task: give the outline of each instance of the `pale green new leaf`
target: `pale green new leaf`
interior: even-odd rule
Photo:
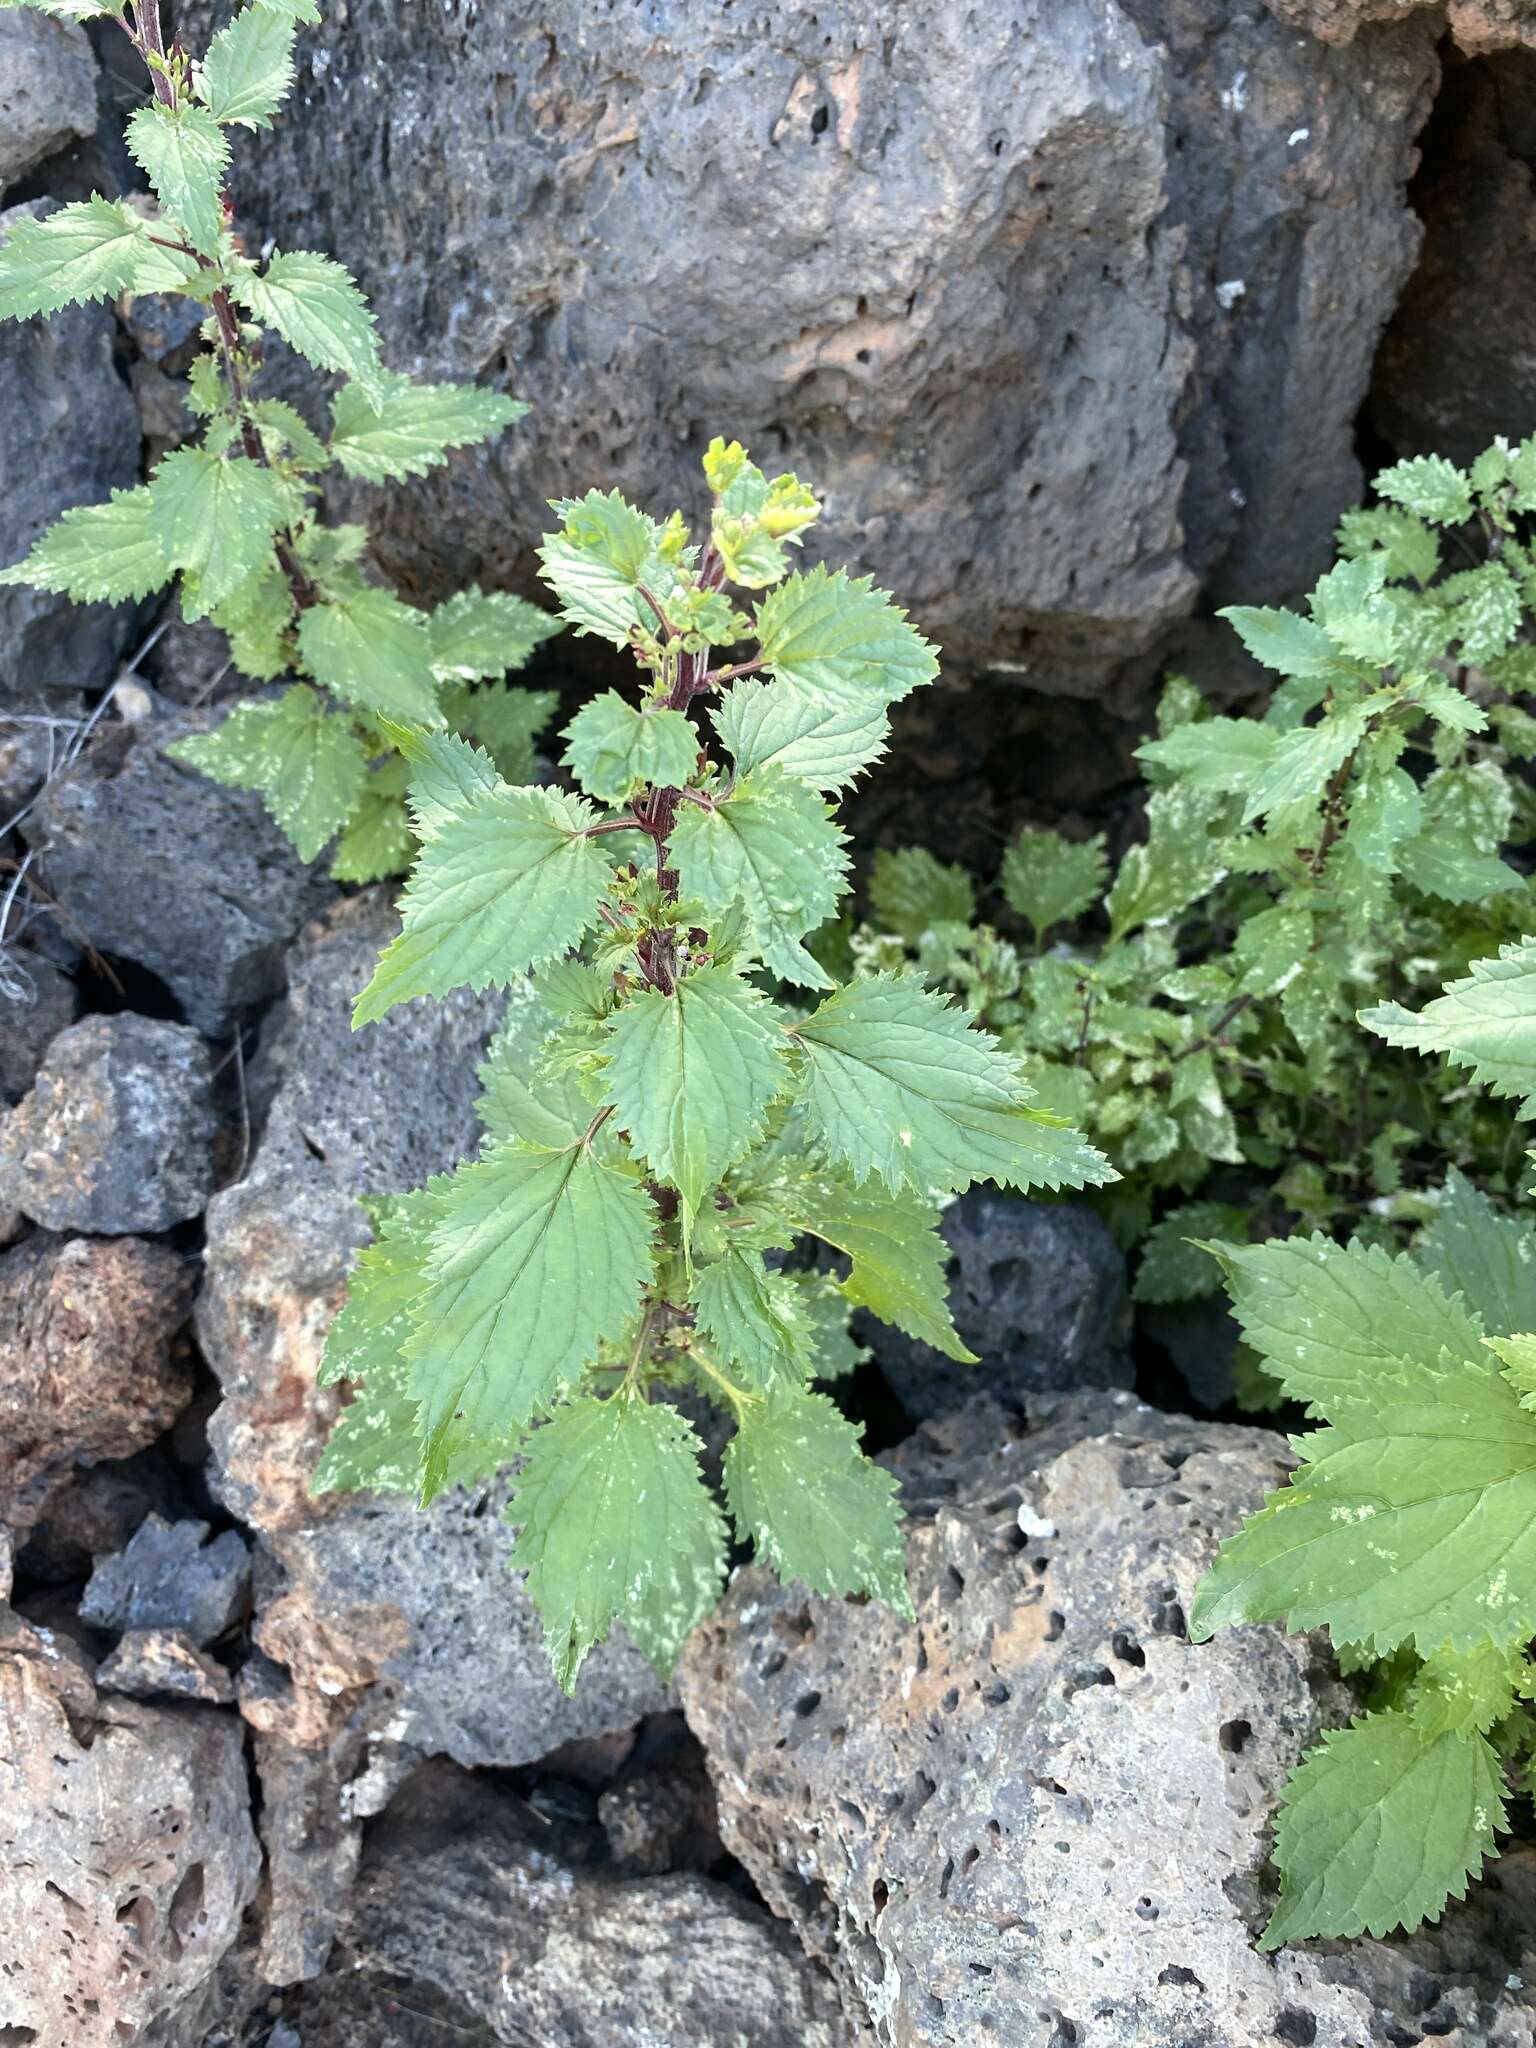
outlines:
[[[210,42],[198,82],[199,91],[215,121],[265,127],[292,87],[294,76],[293,50],[297,27],[293,16],[271,7],[247,6]]]
[[[766,1392],[777,1386],[796,1387],[805,1382],[812,1355],[813,1334],[791,1277],[781,1272],[768,1272],[759,1253],[732,1252],[697,1273],[693,1293],[698,1329],[715,1361],[756,1392]]]
[[[959,1191],[981,1177],[1012,1186],[1080,1187],[1117,1178],[1101,1155],[1062,1121],[1030,1109],[1014,1061],[973,1026],[969,1015],[913,980],[881,975],[860,980],[835,993],[795,1029],[795,1041],[807,1055],[805,1105],[809,1126],[829,1158],[846,1165],[860,1184],[875,1173],[895,1192]]]
[[[608,802],[621,802],[639,786],[678,787],[686,785],[695,772],[700,742],[695,728],[682,712],[659,707],[642,711],[612,689],[588,701],[565,728],[566,748],[561,758],[591,797]]]
[[[256,320],[273,326],[298,353],[320,368],[342,372],[356,382],[370,399],[383,403],[384,391],[374,319],[357,285],[343,266],[316,252],[302,250],[273,254],[262,274],[243,275],[236,288],[237,295]]]
[[[149,490],[143,486],[113,492],[107,503],[70,508],[40,538],[24,561],[0,572],[0,585],[28,584],[40,589],[63,592],[80,603],[138,601],[164,585],[173,572],[154,537]]]
[[[725,1488],[737,1530],[785,1581],[799,1580],[815,1592],[829,1594],[870,1593],[904,1615],[911,1615],[895,1480],[861,1453],[858,1433],[823,1394],[781,1391],[743,1412],[724,1459]]]
[[[487,751],[503,780],[516,785],[533,781],[538,769],[536,739],[548,724],[558,702],[555,691],[489,686],[455,699],[453,714]]]
[[[347,719],[330,714],[314,690],[297,684],[275,700],[247,702],[237,706],[213,731],[178,740],[168,751],[215,780],[231,786],[259,790],[267,807],[304,861],[312,861],[347,821],[362,794],[366,773],[364,750]]]
[[[333,402],[332,454],[347,473],[375,484],[423,475],[445,463],[453,449],[493,438],[526,413],[528,406],[502,393],[472,384],[432,384],[385,372],[370,387],[379,400],[376,408],[358,388],[345,386]]]
[[[594,817],[583,800],[542,788],[509,789],[497,786],[475,796],[424,845],[401,900],[403,931],[387,948],[354,1009],[354,1025],[377,1019],[396,1003],[421,995],[443,995],[455,987],[500,985],[576,945],[595,922],[608,871],[597,841],[587,836]]]
[[[195,580],[195,601],[188,591],[186,605],[189,617],[201,617],[224,601],[271,558],[273,535],[284,520],[287,507],[280,482],[270,470],[241,456],[223,457],[194,445],[170,453],[158,465],[148,486],[151,532],[166,561]]]
[[[418,838],[431,841],[444,826],[454,821],[471,800],[498,786],[497,774],[487,755],[455,733],[416,730],[382,718],[380,727],[410,767],[407,799]]]
[[[1431,1657],[1416,1673],[1407,1703],[1420,1736],[1427,1741],[1448,1733],[1463,1738],[1487,1733],[1508,1715],[1525,1668],[1524,1645],[1511,1649],[1483,1644],[1468,1652]]]
[[[314,677],[349,704],[414,725],[430,727],[444,723],[437,696],[429,632],[425,616],[383,589],[367,585],[306,609],[300,617],[298,637],[300,655]]]
[[[638,1313],[652,1267],[653,1205],[638,1179],[598,1159],[583,1143],[558,1152],[512,1140],[433,1187],[441,1208],[408,1351],[412,1364],[411,1390],[421,1406],[424,1498],[444,1484],[446,1457],[457,1433],[479,1444],[506,1441],[595,1361],[600,1343],[620,1341]]]
[[[792,575],[764,598],[756,613],[762,659],[777,680],[793,684],[831,700],[887,707],[938,675],[937,653],[907,621],[905,613],[869,581],[818,566]]]
[[[896,851],[882,850],[876,853],[868,888],[873,914],[881,928],[914,941],[938,922],[969,924],[975,913],[974,886],[966,869],[941,862],[924,849],[913,847]]]
[[[1433,1220],[1414,1243],[1414,1260],[1436,1276],[1448,1293],[1461,1293],[1469,1310],[1494,1334],[1536,1330],[1536,1233],[1528,1221],[1501,1212],[1454,1167],[1449,1173]]]
[[[95,196],[62,207],[40,220],[26,219],[17,222],[0,246],[0,319],[25,319],[54,312],[68,304],[115,298],[134,284],[136,268],[147,242],[144,222],[127,206]]]
[[[1461,1301],[1411,1258],[1355,1242],[1342,1246],[1318,1234],[1271,1240],[1261,1245],[1214,1243],[1207,1247],[1222,1264],[1244,1335],[1292,1397],[1328,1414],[1342,1402],[1366,1402],[1406,1361],[1448,1355],[1466,1363],[1480,1360],[1482,1329]]]
[[[532,1435],[508,1520],[522,1526],[510,1562],[527,1573],[528,1592],[543,1621],[556,1680],[569,1695],[588,1651],[621,1619],[664,1677],[687,1636],[718,1597],[725,1570],[725,1527],[699,1471],[699,1441],[688,1423],[673,1407],[617,1396],[571,1402]]]
[[[1005,853],[1001,873],[1001,889],[1010,907],[1032,925],[1038,945],[1048,929],[1078,917],[1101,896],[1108,874],[1102,834],[1087,842],[1074,842],[1053,831],[1026,827]]]
[[[884,752],[890,725],[883,702],[843,701],[791,680],[765,683],[749,676],[736,679],[710,716],[718,734],[731,753],[739,776],[745,777],[758,768],[775,766],[821,792],[842,789]]]
[[[509,670],[521,668],[540,644],[558,631],[558,622],[527,601],[505,592],[485,593],[473,584],[429,613],[427,621],[433,671],[440,680],[480,681],[498,678]]]
[[[125,137],[129,151],[146,174],[158,196],[197,250],[210,257],[217,253],[223,225],[221,191],[230,156],[228,139],[211,113],[185,102],[169,108],[157,100],[140,107],[129,117]]]
[[[765,965],[784,980],[815,988],[831,987],[829,978],[800,942],[833,914],[847,885],[846,841],[825,803],[808,787],[775,767],[744,777],[708,811],[696,805],[685,806],[673,830],[668,847],[685,895],[698,900],[710,914],[720,915],[739,905],[746,915]]]
[[[652,519],[627,504],[616,491],[605,494],[594,490],[577,500],[555,501],[553,508],[565,523],[562,532],[546,536],[538,551],[545,579],[560,600],[561,616],[580,634],[591,633],[620,648],[628,646],[635,627],[653,636],[662,630],[653,608],[640,594],[641,584],[664,606],[677,580],[670,564],[659,555],[660,530]]]
[[[714,964],[683,977],[670,997],[655,989],[637,991],[608,1021],[609,1054],[602,1099],[613,1104],[619,1123],[656,1174],[679,1190],[686,1212],[693,1214],[730,1165],[745,1155],[762,1136],[767,1109],[786,1085],[786,1044],[771,1003],[728,968]]]
[[[1499,1760],[1486,1739],[1445,1734],[1426,1741],[1404,1711],[1371,1713],[1349,1728],[1327,1731],[1284,1787],[1274,1855],[1282,1876],[1281,1898],[1259,1945],[1266,1950],[1313,1936],[1376,1937],[1438,1918],[1449,1898],[1462,1898],[1506,1821]]]
[[[1520,1116],[1536,1116],[1536,939],[1525,938],[1501,948],[1497,957],[1475,961],[1468,976],[1452,982],[1417,1015],[1394,1001],[1359,1012],[1359,1021],[1393,1045],[1427,1055],[1441,1052],[1454,1065],[1471,1067],[1476,1079],[1498,1097],[1521,1097]]]

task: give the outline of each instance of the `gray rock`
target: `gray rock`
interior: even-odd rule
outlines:
[[[1327,2048],[1442,2034],[1480,2048],[1528,2048],[1536,2019],[1529,2001],[1536,1854],[1517,1846],[1470,1901],[1415,1938],[1256,1952],[1275,1795],[1303,1749],[1347,1707],[1310,1641],[1251,1627],[1191,1646],[1183,1616],[1218,1541],[1285,1471],[1286,1445],[1275,1435],[1152,1412],[1121,1394],[1039,1403],[1030,1435],[989,1402],[926,1429],[894,1459],[913,1515],[908,1544],[915,1622],[872,1604],[814,1598],[755,1569],[737,1575],[720,1616],[694,1636],[679,1674],[687,1713],[711,1760],[725,1841],[813,1952],[832,1963],[850,2013],[865,2013],[888,2048],[1041,2048],[1076,2040],[1091,2048],[1193,2043],[1249,2048],[1302,2040]],[[1446,2023],[1425,2027],[1426,2001]]]
[[[170,1521],[151,1513],[119,1554],[102,1560],[94,1570],[80,1603],[81,1616],[95,1628],[113,1631],[168,1629],[183,1632],[196,1647],[206,1646],[232,1626],[245,1610],[251,1582],[250,1554],[239,1532],[227,1529],[209,1543],[209,1524],[197,1520]]]
[[[173,1342],[191,1304],[194,1280],[191,1265],[165,1246],[133,1240],[63,1240],[38,1232],[0,1257],[0,1518],[21,1530],[32,1526],[77,1468],[128,1457],[171,1426],[192,1395],[191,1367]]]
[[[96,1560],[121,1551],[150,1512],[175,1519],[178,1491],[173,1467],[158,1447],[124,1459],[77,1471],[50,1501],[46,1513],[28,1532],[23,1558],[27,1579],[36,1584],[60,1584],[88,1578]]]
[[[614,484],[647,506],[698,505],[697,455],[723,429],[814,480],[827,494],[826,552],[877,573],[961,667],[989,666],[1042,690],[1094,695],[1194,606],[1202,578],[1225,558],[1249,601],[1309,581],[1324,560],[1330,526],[1360,488],[1352,432],[1374,345],[1413,258],[1418,230],[1403,196],[1434,71],[1434,18],[1368,27],[1349,48],[1328,48],[1277,21],[1258,0],[1024,0],[1005,10],[956,8],[943,0],[766,0],[750,9],[515,0],[476,15],[472,65],[457,4],[356,8],[302,38],[303,120],[282,123],[242,152],[242,210],[283,244],[345,249],[357,264],[400,367],[512,382],[534,410],[506,439],[388,502],[378,540],[389,566],[426,590],[474,573],[528,585],[550,495]],[[218,9],[192,0],[182,11],[194,41]]]
[[[600,1794],[597,1810],[615,1867],[630,1873],[657,1874],[685,1869],[706,1872],[721,1860],[721,1848],[713,1787],[698,1746],[690,1741],[663,1754],[647,1767],[623,1774]]]
[[[68,308],[50,318],[0,323],[0,565],[21,560],[46,527],[70,506],[105,499],[111,490],[138,482],[139,423],[132,395],[113,367],[114,322],[108,308],[94,304]],[[0,706],[20,691],[105,686],[130,629],[132,616],[128,607],[77,606],[64,596],[20,586],[0,589]],[[47,210],[38,202],[0,213],[0,241],[19,221]]]
[[[47,1049],[57,1035],[73,1022],[79,1002],[74,983],[61,969],[41,954],[28,950],[10,955],[14,993],[10,994],[0,985],[0,1098],[15,1103],[32,1088]]]
[[[197,1706],[152,1707],[124,1699],[96,1701],[88,1681],[63,1660],[51,1660],[35,1632],[13,1633],[0,1644],[0,1720],[6,1731],[0,1785],[0,2038],[39,2048],[113,2048],[148,2036],[201,1993],[237,1936],[242,1915],[256,1894],[260,1868],[238,1718]]]
[[[160,1231],[200,1215],[213,1188],[215,1132],[211,1058],[200,1035],[186,1026],[126,1014],[90,1016],[54,1037],[32,1089],[0,1130],[0,1204],[10,1204],[47,1228],[109,1235]]]
[[[1536,350],[1536,252],[1529,227],[1536,198],[1536,86],[1529,56],[1510,54],[1475,63],[1448,57],[1440,96],[1424,139],[1425,166],[1415,189],[1426,227],[1423,253],[1383,339],[1373,375],[1369,411],[1374,430],[1399,454],[1439,453],[1469,463],[1500,433],[1517,442],[1536,429],[1536,396],[1524,368]]]
[[[620,1878],[569,1862],[560,1831],[531,1824],[518,1801],[439,1764],[417,1773],[367,1839],[345,1948],[331,1973],[305,1990],[294,2018],[305,2048],[437,2048],[443,2040],[569,2048],[855,2048],[863,2034],[844,2021],[824,1972],[800,1953],[789,1932],[724,1886],[691,1876]]]
[[[226,1706],[234,1700],[234,1685],[225,1669],[179,1629],[130,1629],[97,1670],[96,1683],[101,1690],[141,1699],[176,1698]]]
[[[27,13],[9,14],[0,20],[0,192],[72,140],[93,136],[97,118],[95,59],[84,31],[76,25]]]
[[[924,1343],[871,1321],[861,1333],[914,1421],[971,1401],[984,1389],[1003,1401],[1017,1400],[1029,1393],[1131,1385],[1130,1314],[1124,1259],[1107,1228],[1091,1210],[1076,1204],[1039,1204],[980,1185],[947,1207],[940,1228],[952,1254],[949,1266],[951,1305],[961,1338],[981,1361],[975,1366],[957,1365]]]
[[[476,1148],[475,1069],[502,1005],[496,994],[405,1005],[360,1033],[350,1030],[350,1005],[398,923],[383,890],[338,905],[289,958],[289,997],[252,1072],[252,1096],[267,1112],[247,1178],[210,1203],[199,1336],[224,1395],[209,1424],[213,1491],[259,1538],[254,1637],[269,1662],[242,1686],[242,1710],[265,1739],[259,1751],[273,1904],[262,1964],[270,1982],[287,1982],[320,1968],[342,1909],[361,1816],[378,1809],[413,1758],[440,1751],[465,1764],[509,1766],[531,1762],[565,1740],[629,1727],[665,1699],[639,1652],[619,1641],[591,1659],[573,1701],[554,1687],[532,1610],[507,1568],[509,1542],[496,1489],[445,1494],[422,1513],[404,1496],[310,1496],[310,1475],[338,1408],[337,1392],[317,1390],[314,1371],[354,1253],[368,1233],[356,1195],[412,1187]]]
[[[227,789],[168,757],[165,749],[181,735],[206,728],[207,714],[184,713],[102,735],[68,773],[52,782],[22,830],[39,852],[40,869],[71,927],[102,952],[125,957],[159,976],[195,1027],[213,1037],[226,1031],[236,1014],[268,999],[282,988],[285,946],[335,892],[323,873],[301,863],[254,793]]]

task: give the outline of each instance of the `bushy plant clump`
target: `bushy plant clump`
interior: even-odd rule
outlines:
[[[64,592],[81,603],[142,601],[174,582],[186,620],[209,619],[228,634],[234,668],[257,683],[298,679],[239,705],[215,730],[179,741],[171,751],[217,780],[256,791],[305,860],[337,840],[332,872],[342,881],[365,882],[401,872],[414,846],[403,795],[409,771],[393,749],[392,724],[470,732],[514,779],[532,773],[532,740],[554,708],[551,694],[487,686],[523,664],[556,624],[523,599],[470,586],[429,612],[408,604],[365,573],[366,528],[322,519],[318,499],[327,472],[375,485],[424,475],[457,449],[495,438],[527,408],[496,390],[413,381],[384,367],[374,320],[351,274],[332,257],[305,249],[246,255],[225,187],[237,130],[268,126],[293,85],[297,27],[320,18],[315,0],[249,0],[198,59],[163,37],[158,0],[0,0],[66,18],[115,22],[146,66],[152,96],[127,122],[127,146],[151,185],[151,199],[90,197],[18,225],[0,247],[0,319],[44,317],[67,305],[148,294],[188,300],[204,310],[202,342],[184,398],[194,429],[142,485],[66,512],[0,580]],[[316,404],[304,411],[259,391],[265,343],[275,334],[317,373]],[[335,386],[322,408],[320,380]]]

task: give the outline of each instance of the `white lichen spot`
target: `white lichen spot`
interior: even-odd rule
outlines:
[[[1016,1517],[1018,1529],[1027,1538],[1051,1539],[1057,1536],[1057,1527],[1053,1521],[1038,1514],[1027,1497],[1021,1500]]]
[[[1306,127],[1301,127],[1292,131],[1287,139],[1287,147],[1292,149],[1310,138],[1310,129]]]
[[[1220,282],[1215,288],[1215,295],[1223,310],[1230,310],[1233,306],[1246,292],[1245,280],[1237,279]]]
[[[906,1129],[901,1129],[898,1134],[900,1141],[904,1147],[910,1148],[913,1142],[913,1135],[911,1131]]]
[[[1235,75],[1230,85],[1220,93],[1221,105],[1230,112],[1240,113],[1245,110],[1248,100],[1248,74],[1246,70],[1239,70]]]

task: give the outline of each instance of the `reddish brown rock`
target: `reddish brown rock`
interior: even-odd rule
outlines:
[[[1369,23],[1400,22],[1426,12],[1436,0],[1268,0],[1269,7],[1284,23],[1305,29],[1325,42],[1337,45],[1350,43]],[[1536,47],[1536,0],[1444,0],[1447,24],[1458,45],[1468,54],[1477,55],[1518,46]]]
[[[173,1341],[190,1308],[194,1275],[186,1260],[166,1247],[135,1240],[62,1239],[38,1233],[0,1257],[0,1517],[19,1529],[28,1527],[75,1467],[128,1457],[171,1426],[191,1397],[191,1368]]]

